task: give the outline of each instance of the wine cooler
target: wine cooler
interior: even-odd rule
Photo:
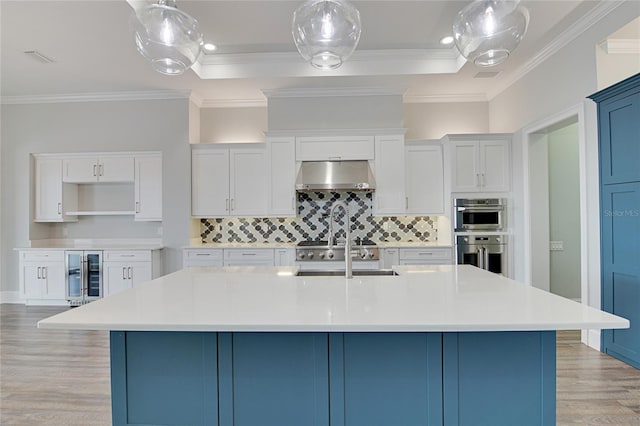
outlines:
[[[91,301],[101,298],[103,294],[102,263],[102,251],[66,251],[66,297],[71,306],[75,306],[82,305]]]

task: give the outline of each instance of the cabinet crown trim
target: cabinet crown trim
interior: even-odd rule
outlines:
[[[273,130],[264,132],[266,137],[291,136],[296,136],[300,137],[309,136],[333,136],[337,137],[346,136],[369,136],[392,135],[403,135],[407,132],[408,128],[372,128],[368,129],[309,129],[287,130]]]

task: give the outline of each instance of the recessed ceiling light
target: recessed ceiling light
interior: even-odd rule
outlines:
[[[210,43],[205,43],[203,46],[204,50],[209,51],[207,52],[211,52],[215,50],[216,50],[216,46],[214,44]]]
[[[440,43],[443,45],[448,45],[452,44],[454,40],[453,36],[446,36],[442,38],[441,37]]]

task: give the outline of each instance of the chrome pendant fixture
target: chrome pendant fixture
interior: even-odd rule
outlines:
[[[487,67],[496,65],[506,60],[514,49],[518,46],[526,33],[529,21],[529,11],[521,5],[519,0],[475,0],[459,12],[453,24],[453,33],[456,46],[462,55],[470,61],[479,66]]]
[[[131,25],[134,31],[136,47],[139,53],[148,60],[156,71],[166,75],[179,75],[192,66],[200,55],[203,43],[203,35],[196,20],[188,14],[177,9],[175,0],[159,0],[157,4],[148,5],[137,10],[131,17]]]
[[[293,15],[292,32],[295,44],[301,56],[313,66],[319,69],[328,70],[337,68],[352,55],[359,42],[361,31],[361,24],[359,11],[347,1],[341,0],[308,0],[297,8]]]

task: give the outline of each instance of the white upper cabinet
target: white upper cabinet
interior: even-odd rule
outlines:
[[[269,190],[268,179],[268,160],[267,151],[264,147],[254,149],[230,149],[230,215],[237,216],[245,216],[264,215],[268,208],[268,198],[267,191]]]
[[[440,215],[445,213],[445,201],[444,162],[442,146],[440,142],[426,141],[407,142],[405,149],[405,155],[407,214],[418,215]]]
[[[270,163],[270,184],[269,215],[282,217],[291,216],[296,216],[296,202],[295,181],[296,177],[295,154],[295,137],[274,137],[267,139]]]
[[[327,161],[350,160],[373,160],[375,151],[374,144],[374,136],[300,136],[295,138],[296,142],[295,153],[297,161]]]
[[[374,215],[400,215],[405,214],[406,210],[405,179],[405,156],[404,135],[375,136],[375,178],[376,188],[374,194]]]
[[[91,156],[74,156],[63,159],[63,182],[70,183],[116,182],[134,182],[134,157],[130,155],[107,155],[99,157]]]
[[[467,137],[455,135],[447,137],[451,145],[452,159],[452,192],[505,192],[510,190],[510,152],[509,147],[510,137],[501,138],[496,135],[471,135]]]
[[[229,215],[229,149],[212,149],[192,149],[192,183],[191,214],[195,217],[216,217]]]
[[[162,221],[162,158],[160,154],[152,154],[154,155],[135,156],[135,185],[134,189],[135,207],[135,220],[140,221]]]
[[[62,159],[50,158],[35,158],[35,199],[34,220],[40,222],[54,222],[75,221],[78,217],[66,215],[66,212],[76,210],[77,206],[77,190],[62,182]]]
[[[219,146],[205,145],[192,147],[192,216],[197,217],[241,216],[266,215],[268,208],[269,173],[268,160],[268,153],[264,144],[238,144],[231,148],[227,145],[219,144]]]
[[[35,193],[34,218],[35,222],[53,222],[74,221],[83,216],[113,215],[132,216],[139,221],[162,221],[162,152],[119,152],[117,153],[97,153],[85,154],[71,153],[49,154],[34,154],[35,166],[34,193]]]

